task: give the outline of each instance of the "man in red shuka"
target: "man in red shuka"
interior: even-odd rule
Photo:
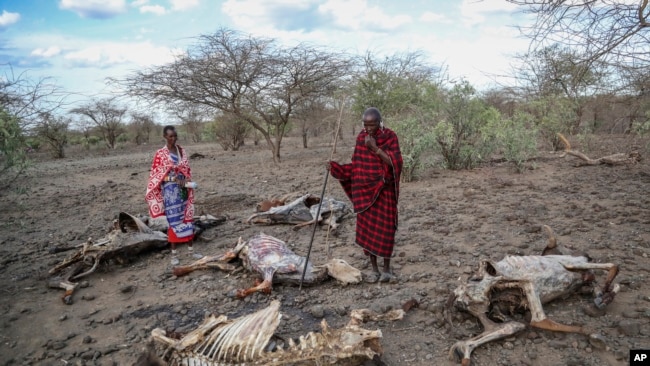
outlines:
[[[403,162],[397,136],[392,130],[384,127],[379,110],[371,106],[363,114],[363,128],[357,137],[351,163],[343,165],[333,161],[327,162],[327,168],[333,177],[339,180],[345,192],[352,202],[357,215],[356,232],[356,243],[364,249],[364,253],[369,256],[373,272],[367,276],[367,282],[388,282],[393,276],[390,269],[390,259],[393,253],[398,217],[397,207],[399,192],[399,183]],[[378,270],[377,257],[384,258],[382,274]]]

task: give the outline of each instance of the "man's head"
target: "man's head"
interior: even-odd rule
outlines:
[[[366,132],[370,135],[374,135],[381,125],[382,120],[381,115],[378,109],[374,107],[370,107],[365,110],[362,117],[363,119],[363,127]]]

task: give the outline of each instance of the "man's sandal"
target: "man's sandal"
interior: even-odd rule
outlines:
[[[364,275],[366,283],[376,283],[380,278],[380,273],[376,272],[371,272]]]
[[[396,278],[394,275],[388,272],[383,272],[381,275],[380,279],[379,277],[379,282],[386,283]]]

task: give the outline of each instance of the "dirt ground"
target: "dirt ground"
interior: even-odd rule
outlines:
[[[598,262],[619,263],[621,291],[603,316],[583,312],[593,297],[577,294],[544,306],[547,314],[557,322],[583,324],[599,331],[607,339],[607,349],[592,349],[584,336],[527,329],[512,337],[479,347],[473,354],[473,365],[627,365],[629,349],[650,349],[650,195],[650,158],[631,166],[575,166],[576,158],[543,151],[531,164],[531,169],[520,175],[507,163],[495,162],[471,171],[448,171],[435,169],[418,181],[402,185],[394,268],[398,281],[386,284],[361,284],[344,287],[331,280],[314,287],[275,286],[271,295],[256,294],[242,301],[226,296],[231,289],[249,286],[256,276],[204,270],[179,278],[172,276],[169,250],[143,254],[126,264],[108,263],[84,279],[70,306],[61,302],[62,290],[47,288],[48,271],[71,253],[50,254],[48,248],[83,243],[88,237],[101,238],[121,210],[138,215],[148,213],[143,196],[153,151],[163,143],[117,150],[108,154],[76,152],[63,161],[39,160],[12,186],[0,192],[0,365],[132,365],[156,326],[179,333],[190,331],[209,313],[237,316],[265,307],[273,298],[281,300],[283,316],[278,333],[286,338],[317,330],[322,316],[335,328],[347,323],[349,309],[368,308],[381,311],[396,307],[414,297],[421,305],[400,321],[365,324],[366,329],[382,329],[383,361],[389,365],[454,365],[446,356],[453,343],[477,334],[482,330],[476,319],[455,316],[453,330],[445,324],[441,310],[451,291],[475,269],[481,258],[501,259],[505,254],[539,254],[547,243],[541,224],[553,227],[562,246],[588,254]],[[235,245],[239,236],[245,239],[261,231],[286,241],[297,253],[305,256],[312,232],[311,226],[294,232],[290,225],[252,226],[244,222],[261,199],[296,192],[320,194],[324,177],[324,164],[332,148],[324,142],[303,150],[300,140],[288,138],[283,143],[283,163],[274,165],[265,146],[245,145],[240,152],[224,151],[216,144],[184,144],[190,153],[204,153],[205,158],[190,161],[199,188],[196,192],[196,211],[229,218],[226,222],[205,232],[205,239],[194,244],[197,251],[207,255],[218,254]],[[326,247],[331,245],[334,257],[345,259],[356,267],[367,271],[367,260],[354,242],[354,216],[344,219],[335,236],[320,227],[316,232],[311,257],[315,265],[326,261]],[[593,157],[628,151],[632,147],[623,136],[604,136],[586,153]],[[353,147],[345,140],[335,155],[335,161],[348,162]],[[349,202],[337,182],[330,179],[326,194]],[[181,247],[181,263],[191,262]]]

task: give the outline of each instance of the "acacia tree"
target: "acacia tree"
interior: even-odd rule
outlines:
[[[646,70],[650,61],[650,52],[648,52],[648,38],[650,30],[650,23],[648,19],[650,8],[648,0],[629,1],[625,0],[589,0],[567,1],[545,0],[506,0],[514,4],[520,5],[524,12],[536,16],[532,26],[520,27],[521,31],[531,39],[533,49],[540,49],[557,43],[576,51],[581,55],[581,61],[588,63],[599,60],[612,66]]]
[[[556,44],[551,46],[519,56],[520,64],[517,74],[517,80],[524,95],[535,100],[550,98],[564,97],[571,103],[574,114],[572,121],[568,121],[566,131],[554,131],[573,133],[577,131],[583,119],[585,108],[591,97],[601,92],[605,88],[608,72],[606,65],[598,60],[589,60],[578,52]]]
[[[423,60],[424,54],[420,52],[398,53],[379,59],[369,52],[362,59],[357,83],[355,89],[353,111],[360,116],[367,107],[376,107],[385,115],[398,115],[422,103],[422,88],[426,85],[440,85],[445,74],[442,68],[428,64]]]
[[[327,92],[338,79],[348,74],[349,59],[303,44],[288,48],[278,45],[275,40],[245,36],[232,30],[222,29],[213,34],[199,36],[196,44],[172,63],[135,73],[123,80],[115,81],[125,87],[129,95],[139,97],[152,103],[163,103],[172,108],[189,103],[228,113],[249,124],[263,136],[271,150],[274,161],[279,163],[281,143],[295,108],[307,98]]]
[[[101,133],[104,140],[109,148],[115,149],[117,140],[120,135],[124,133],[124,125],[122,120],[127,111],[127,108],[118,106],[111,98],[91,101],[80,107],[72,109],[70,112],[84,117],[92,121]]]
[[[15,75],[11,66],[5,64],[4,76],[0,76],[0,105],[8,113],[14,116],[18,119],[22,131],[25,132],[34,127],[41,115],[46,114],[53,113],[62,107],[65,102],[66,95],[54,82],[52,78],[46,78],[30,79],[23,73]]]
[[[0,178],[3,182],[2,186],[6,188],[8,182],[19,176],[29,164],[26,153],[27,146],[25,136],[29,132],[34,128],[40,115],[46,113],[54,113],[64,104],[66,95],[53,82],[51,78],[30,79],[23,73],[15,75],[10,64],[0,64],[3,75],[0,75]]]
[[[142,112],[131,112],[131,125],[135,136],[134,138],[137,145],[144,143],[148,143],[150,139],[150,134],[156,125],[152,115]]]
[[[66,158],[64,148],[68,142],[68,130],[70,123],[70,118],[58,117],[46,112],[40,116],[40,120],[34,130],[39,139],[42,140],[49,149],[52,156],[56,159]]]
[[[171,111],[172,114],[179,119],[186,132],[193,142],[200,142],[202,133],[203,127],[207,122],[208,118],[208,112],[205,107],[197,104],[185,104],[185,105],[177,103]]]

